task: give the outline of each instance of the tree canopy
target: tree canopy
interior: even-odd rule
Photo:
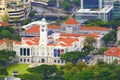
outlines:
[[[57,69],[55,65],[48,65],[44,64],[36,67],[30,68],[29,67],[28,71],[33,73],[37,73],[43,75],[45,79],[49,78],[50,77],[57,72]]]
[[[72,52],[67,52],[63,54],[60,55],[60,59],[63,60],[67,61],[65,62],[70,62],[75,63],[79,60],[78,59],[86,57],[88,54],[87,52],[83,52],[75,51],[76,52],[70,51]]]

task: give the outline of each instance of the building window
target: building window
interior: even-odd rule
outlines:
[[[58,63],[60,63],[60,60],[58,60]]]
[[[26,59],[24,59],[24,64],[26,61]]]
[[[58,48],[58,58],[60,55],[60,50]]]
[[[57,51],[58,50],[54,49],[54,57],[57,57]]]
[[[22,56],[22,48],[20,48],[20,56]]]
[[[20,62],[22,62],[22,59],[20,59]]]
[[[31,49],[27,48],[27,56],[30,56],[30,50]]]
[[[27,62],[29,62],[29,59],[27,59]]]
[[[44,32],[44,29],[42,29],[42,32]]]
[[[66,31],[66,28],[64,27],[62,27],[62,31]]]
[[[26,49],[24,47],[24,56],[26,56]]]
[[[63,61],[62,59],[61,63],[65,62]]]
[[[56,63],[56,60],[54,60],[54,63]]]

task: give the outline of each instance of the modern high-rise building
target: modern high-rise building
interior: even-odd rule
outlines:
[[[7,15],[10,19],[9,20],[9,22],[13,23],[11,22],[13,22],[17,19],[20,21],[22,21],[26,19],[27,18],[30,11],[31,4],[31,0],[0,0],[0,20],[1,22],[7,20],[5,19]]]
[[[120,1],[115,1],[113,4],[113,19],[120,18]]]
[[[112,0],[107,1],[109,0],[81,0],[81,8],[76,12],[75,17],[78,22],[84,23],[86,20],[91,19],[100,19],[104,21],[108,21],[112,19],[112,13],[113,5],[109,6],[108,7],[107,3]]]
[[[88,9],[98,8],[102,8],[103,6],[103,0],[81,0],[81,8]]]

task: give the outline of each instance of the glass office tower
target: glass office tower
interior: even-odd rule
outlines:
[[[113,3],[113,18],[115,19],[116,18],[120,18],[120,1],[117,1]]]
[[[99,8],[99,0],[83,0],[83,8],[85,9],[98,8]]]

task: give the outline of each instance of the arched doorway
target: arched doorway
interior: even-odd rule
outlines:
[[[41,62],[44,63],[45,63],[45,59],[42,59]]]

